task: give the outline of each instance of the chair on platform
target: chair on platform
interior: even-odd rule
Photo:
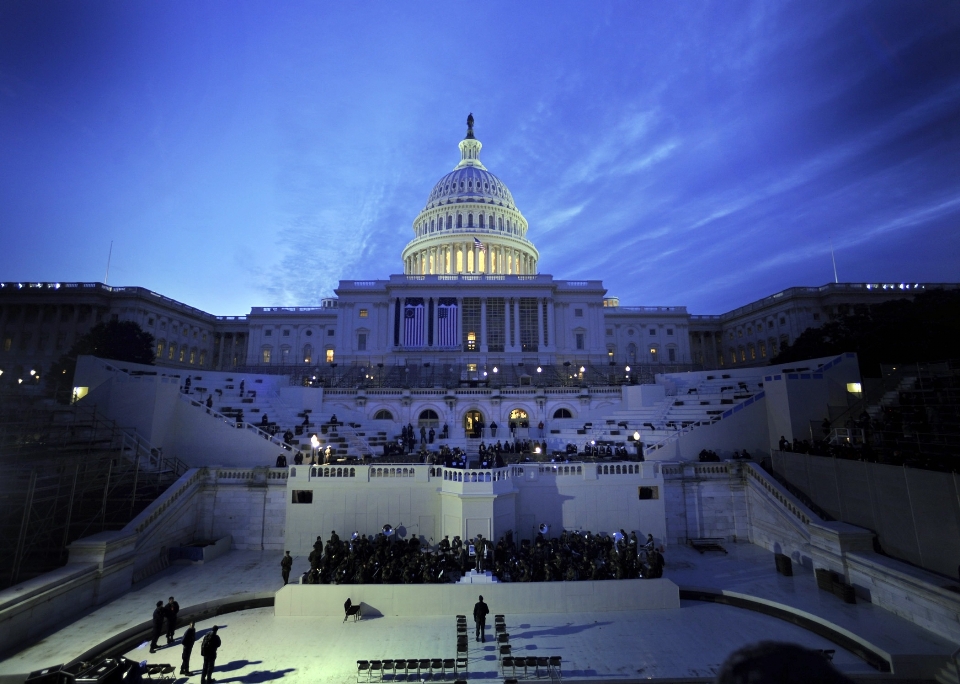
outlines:
[[[496,614],[494,620],[495,618],[495,622],[504,622],[504,614]]]
[[[368,682],[370,675],[370,662],[366,660],[357,660],[357,681],[359,682],[362,675],[366,675]]]
[[[418,669],[417,673],[419,678],[421,677],[422,673],[429,670],[431,666],[431,659],[420,659],[418,663]]]
[[[549,666],[551,670],[555,673],[558,680],[562,678],[561,668],[561,664],[562,660],[560,656],[550,656],[549,659]]]
[[[528,673],[531,667],[532,668],[535,676],[539,677],[538,664],[537,657],[533,656],[528,656],[524,658],[525,677]]]
[[[509,645],[501,645],[498,650],[498,657],[502,660],[506,656],[512,656],[512,647]]]
[[[497,634],[501,633],[506,632],[506,627],[504,623],[496,623],[495,626],[495,631]]]
[[[541,657],[537,656],[537,675],[539,678],[541,669],[542,668],[545,675],[549,675],[549,661],[548,657]]]
[[[503,632],[497,635],[497,642],[500,644],[505,644],[509,643],[510,636],[509,633]]]
[[[455,659],[443,659],[442,664],[442,677],[445,679],[448,672],[455,672]]]
[[[465,657],[468,652],[467,640],[458,641],[457,648],[457,654],[458,658],[461,657]]]
[[[382,660],[370,660],[369,677],[369,681],[374,681],[374,675],[382,682],[382,675],[383,671],[382,666]]]
[[[506,677],[506,673],[508,666],[511,670],[511,675],[516,676],[515,658],[511,656],[506,656],[501,659],[501,674]]]
[[[443,663],[442,659],[438,658],[433,658],[430,665],[431,677],[433,677],[438,673],[443,673]]]
[[[388,671],[395,676],[396,672],[396,668],[395,661],[391,659],[386,659],[382,661],[382,673],[385,675]]]
[[[455,676],[458,676],[460,672],[468,672],[468,658],[464,656],[458,656],[455,661]],[[457,680],[458,683],[463,680]]]
[[[416,659],[406,659],[405,670],[408,679],[411,671],[417,671],[419,666],[419,661]]]

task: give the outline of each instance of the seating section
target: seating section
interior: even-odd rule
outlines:
[[[366,660],[357,660],[357,682],[398,681],[455,680],[455,684],[465,684],[470,660],[467,619],[465,615],[456,615],[457,658],[425,658]],[[506,682],[517,682],[519,678],[537,678],[546,677],[559,681],[562,677],[560,656],[544,657],[527,656],[521,657],[512,655],[509,635],[503,614],[496,614],[494,621],[494,647],[498,653],[500,671]],[[489,639],[482,644],[476,644],[478,661],[483,661]]]

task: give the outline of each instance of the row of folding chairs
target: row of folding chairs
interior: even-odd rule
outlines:
[[[432,658],[428,659],[403,659],[357,660],[357,681],[383,681],[384,675],[391,675],[394,679],[403,674],[405,679],[412,681],[414,676],[419,680],[440,676],[444,680],[449,672],[459,679],[460,672],[466,672],[468,667],[468,661],[466,657],[451,659]]]
[[[522,669],[522,677],[527,678],[531,676],[538,678],[545,675],[558,680],[563,679],[561,670],[562,660],[560,656],[541,657],[529,656],[503,656],[501,660],[501,673],[506,678],[508,667],[511,671],[511,677],[515,680],[518,676],[518,670]],[[506,682],[511,681],[507,678]]]

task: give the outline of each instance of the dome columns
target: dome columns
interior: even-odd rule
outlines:
[[[408,251],[404,259],[404,273],[414,275],[485,274],[490,275],[506,274],[511,275],[532,275],[536,273],[537,258],[525,250],[508,245],[496,243],[485,243],[486,250],[480,250],[472,240],[425,245],[414,251]]]

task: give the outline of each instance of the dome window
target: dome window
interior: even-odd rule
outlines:
[[[489,188],[488,189],[488,184],[486,181],[484,184],[484,189],[486,192]]]
[[[456,227],[458,228],[462,228],[463,226],[463,220],[462,222],[463,217],[462,214],[457,214],[457,222]]]
[[[460,190],[463,191],[464,189],[464,183],[461,179],[460,184]]]
[[[468,214],[468,227],[474,227],[473,223],[474,219],[472,212],[471,214]]]
[[[485,227],[484,222],[484,215],[480,213],[479,218],[479,225],[480,229]]]
[[[447,217],[446,226],[447,229],[452,229],[453,226],[452,221],[452,216],[448,215]]]

